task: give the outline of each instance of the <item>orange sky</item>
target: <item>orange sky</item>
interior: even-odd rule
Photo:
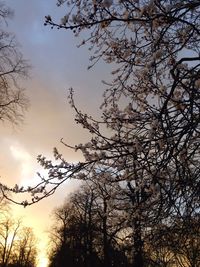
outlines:
[[[24,55],[30,62],[33,67],[31,73],[31,78],[23,82],[23,86],[27,89],[27,95],[29,96],[31,105],[29,110],[25,117],[24,123],[18,127],[14,127],[5,123],[0,123],[0,144],[1,148],[0,159],[0,170],[1,180],[9,185],[14,185],[18,183],[25,185],[36,183],[38,179],[36,172],[42,171],[36,160],[38,154],[42,154],[48,157],[52,157],[52,151],[55,146],[59,148],[65,153],[66,157],[69,161],[76,161],[79,156],[68,151],[65,151],[59,141],[62,137],[67,142],[71,144],[82,142],[86,139],[85,131],[78,127],[73,120],[73,112],[67,102],[67,89],[72,86],[75,90],[76,101],[80,107],[85,112],[94,113],[101,102],[102,88],[101,80],[106,79],[109,70],[102,64],[100,64],[88,72],[87,67],[89,64],[89,54],[87,48],[77,49],[78,40],[74,39],[71,33],[59,30],[53,30],[43,26],[44,20],[44,16],[50,14],[57,16],[65,14],[65,10],[56,7],[56,0],[7,0],[6,4],[12,8],[15,12],[15,17],[8,23],[8,30],[15,33],[21,46],[21,50]],[[24,217],[25,224],[33,227],[40,240],[41,256],[40,266],[45,267],[45,262],[44,247],[46,247],[47,234],[46,231],[50,225],[51,219],[49,216],[53,208],[61,204],[64,199],[76,186],[76,182],[69,182],[59,189],[55,195],[37,204],[25,209],[20,206],[14,206],[13,209],[16,215]]]

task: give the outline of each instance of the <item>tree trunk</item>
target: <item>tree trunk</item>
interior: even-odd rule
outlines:
[[[110,261],[109,248],[108,241],[107,224],[107,202],[105,198],[104,200],[104,204],[103,202],[104,208],[103,206],[104,211],[103,222],[103,247],[104,261],[104,265],[102,266],[106,267],[110,267]]]
[[[133,263],[133,267],[144,267],[143,250],[143,243],[141,233],[141,226],[139,221],[135,221],[134,224],[134,248]]]

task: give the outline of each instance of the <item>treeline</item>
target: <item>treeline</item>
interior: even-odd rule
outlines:
[[[58,267],[62,266],[75,267],[119,267],[140,266],[142,258],[144,266],[153,267],[157,266],[164,267],[174,266],[179,267],[196,267],[200,266],[200,229],[198,217],[189,218],[179,217],[169,213],[167,219],[163,213],[163,218],[156,222],[157,210],[149,210],[148,213],[151,217],[151,221],[146,219],[138,214],[138,221],[133,221],[133,215],[134,211],[131,205],[130,193],[125,185],[122,191],[122,185],[113,186],[104,183],[100,182],[89,182],[85,184],[68,198],[62,206],[57,208],[54,212],[54,224],[51,228],[50,240],[51,248],[49,255],[49,267]]]
[[[37,249],[36,247],[37,241],[32,229],[23,225],[23,221],[20,219],[15,219],[8,204],[3,201],[0,205],[0,267],[35,267],[37,263]]]

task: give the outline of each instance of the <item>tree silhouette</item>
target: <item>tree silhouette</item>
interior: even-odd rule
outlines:
[[[32,267],[36,266],[37,252],[36,246],[37,244],[32,228],[24,227],[21,219],[16,219],[12,216],[12,212],[10,206],[4,200],[4,206],[0,208],[1,215],[0,220],[0,266],[5,267],[17,266],[20,267]]]
[[[36,266],[37,258],[37,249],[36,247],[37,241],[32,229],[29,227],[23,227],[18,235],[18,239],[15,245],[15,250],[13,254],[13,260],[12,258],[13,265],[23,267],[32,267]]]
[[[21,222],[19,220],[15,225],[14,223],[11,219],[7,218],[4,218],[6,219],[2,221],[0,227],[0,237],[1,241],[0,243],[1,247],[0,252],[1,259],[1,263],[3,267],[7,267],[10,262],[12,257],[12,253],[14,245],[14,243],[16,239],[20,225]]]
[[[24,93],[24,89],[19,86],[19,80],[27,77],[30,67],[27,62],[23,57],[19,49],[19,44],[18,44],[14,35],[8,32],[6,28],[8,19],[12,18],[13,12],[11,9],[7,7],[3,1],[0,1],[0,66],[1,64],[0,71],[0,121],[7,121],[11,122],[15,124],[22,120],[24,110],[27,109],[28,101]]]
[[[56,266],[68,264],[70,266],[97,266],[101,267],[116,266],[128,266],[128,259],[121,249],[117,234],[122,228],[120,220],[121,220],[120,216],[114,215],[115,211],[112,214],[108,211],[110,204],[105,204],[105,199],[102,194],[98,195],[100,188],[94,187],[94,185],[83,185],[78,191],[73,193],[68,201],[61,207],[54,211],[55,221],[50,233],[51,246],[50,255],[50,266]]]

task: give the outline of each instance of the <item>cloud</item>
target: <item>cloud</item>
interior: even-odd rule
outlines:
[[[31,155],[21,147],[19,146],[21,145],[12,145],[11,144],[10,149],[12,155],[15,159],[25,161],[26,163],[30,161],[31,157]]]
[[[18,161],[19,171],[20,171],[19,175],[20,179],[19,183],[24,185],[25,182],[27,186],[31,182],[33,178],[32,178],[36,170],[35,169],[35,164],[34,164],[32,156],[19,144],[12,144],[14,145],[10,145],[10,151],[13,158],[13,159]]]

